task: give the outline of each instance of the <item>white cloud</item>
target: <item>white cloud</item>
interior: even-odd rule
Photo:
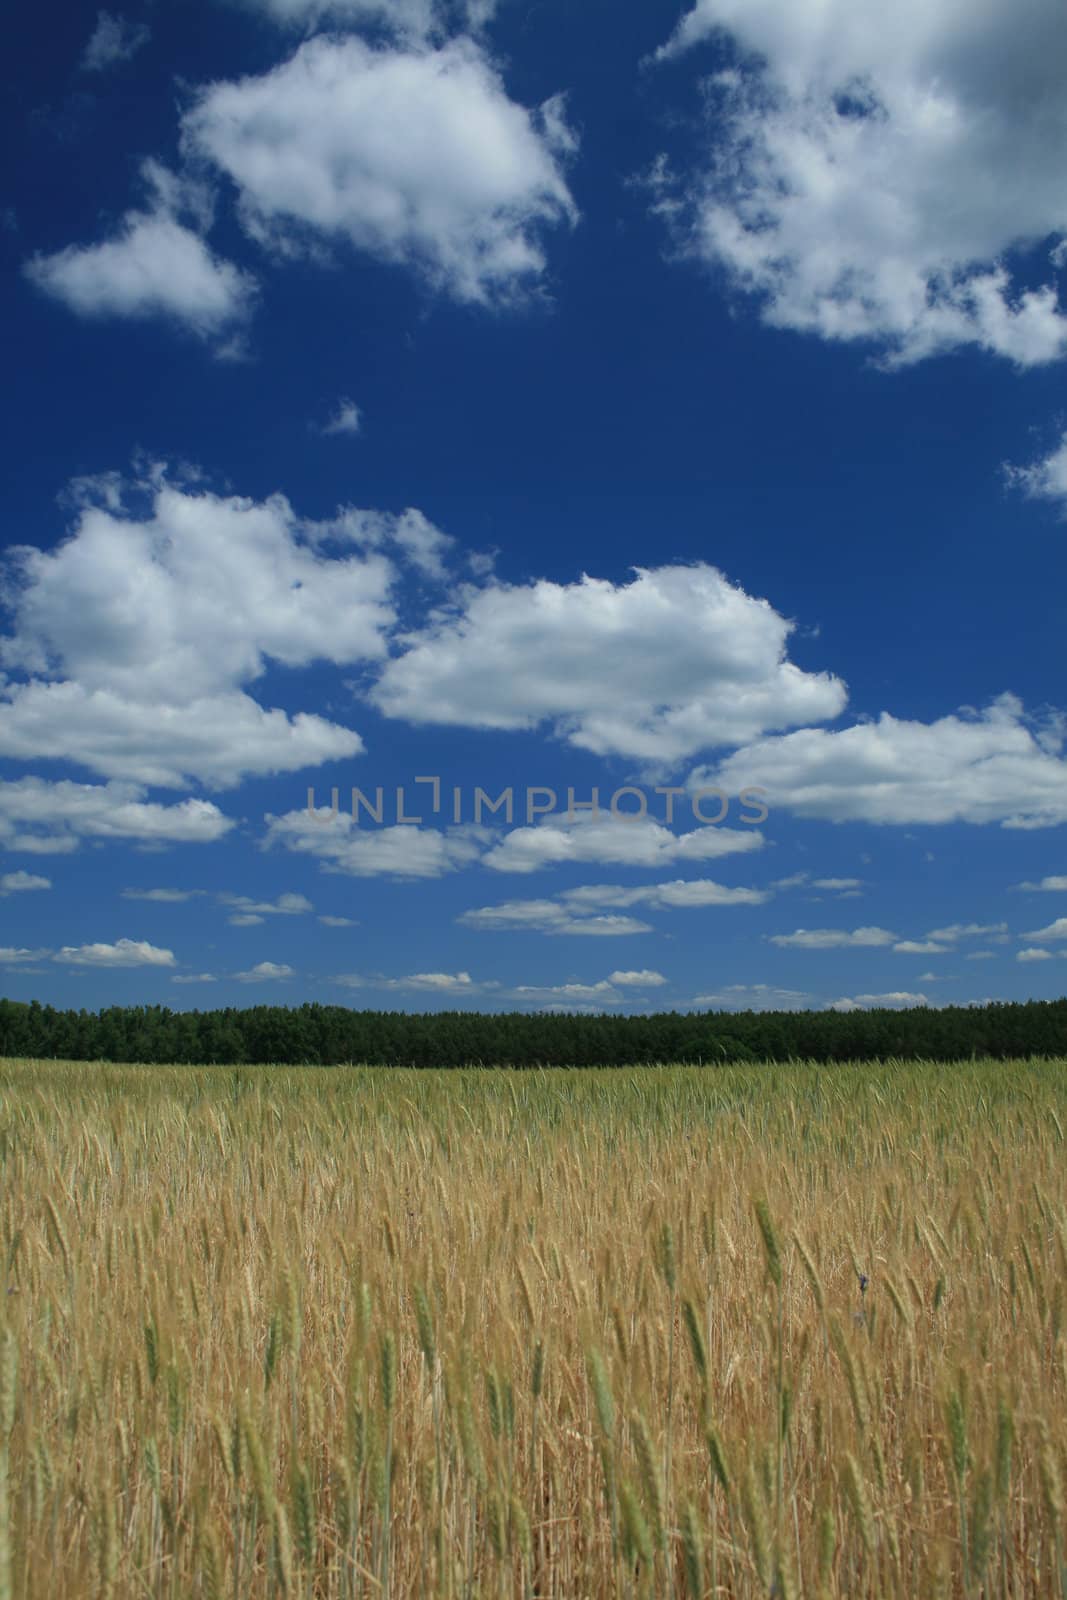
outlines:
[[[184,890],[165,888],[157,888],[145,889],[127,888],[122,891],[122,898],[153,903],[172,904],[184,903],[204,895],[205,891],[193,889]]]
[[[1025,467],[1006,465],[1005,472],[1008,482],[1023,492],[1028,498],[1048,500],[1059,504],[1062,512],[1067,516],[1067,432],[1056,447],[1045,457],[1037,462]]]
[[[950,946],[930,939],[920,941],[908,940],[898,942],[892,946],[895,953],[918,954],[945,953]]]
[[[274,902],[256,901],[249,897],[222,892],[218,897],[220,903],[233,909],[228,921],[233,925],[248,926],[262,923],[267,916],[278,915],[288,916],[305,914],[313,911],[314,907],[311,901],[301,894],[289,892],[281,894]]]
[[[469,972],[462,971],[454,974],[439,972],[419,973],[410,975],[406,981],[412,987],[444,992],[468,990],[474,986]]]
[[[485,857],[485,866],[503,872],[530,873],[559,863],[592,863],[647,868],[666,868],[670,863],[708,860],[761,849],[765,839],[755,828],[732,828],[710,825],[679,834],[650,818],[627,818],[576,812],[572,820],[564,815],[550,817],[534,826],[512,829]]]
[[[323,914],[317,918],[320,924],[329,927],[336,928],[349,927],[358,925],[357,920],[342,916]]]
[[[83,839],[124,840],[148,844],[213,842],[223,837],[235,824],[211,802],[192,798],[171,805],[145,801],[143,787],[127,783],[81,784],[67,780],[51,782],[35,777],[0,783],[0,848],[37,854],[70,853]],[[0,746],[3,742],[4,705],[0,699]]]
[[[563,892],[561,898],[572,906],[602,906],[629,907],[640,904],[659,909],[677,909],[765,904],[771,897],[768,891],[742,887],[728,887],[709,879],[683,880],[679,879],[646,886],[601,885],[579,886]]]
[[[46,877],[21,871],[0,875],[0,898],[16,893],[49,890],[52,886],[51,880]]]
[[[1038,947],[1018,951],[1015,958],[1017,962],[1022,962],[1026,963],[1043,961],[1053,959],[1053,953]]]
[[[57,962],[74,965],[116,968],[145,966],[168,967],[175,965],[175,956],[171,950],[154,946],[148,942],[121,938],[113,944],[96,942],[76,947],[65,946],[52,957]]]
[[[504,928],[515,929],[529,928],[535,932],[615,935],[652,931],[647,923],[618,913],[638,905],[660,910],[762,904],[770,897],[766,891],[727,887],[708,879],[669,881],[647,886],[599,885],[578,886],[564,892],[556,899],[514,900],[465,912],[458,920],[461,924],[482,929]]]
[[[874,948],[897,944],[896,935],[876,926],[857,928],[851,931],[824,929],[815,930],[799,929],[790,934],[769,936],[770,942],[782,947],[792,947],[819,950],[853,947]]]
[[[994,938],[996,942],[1003,942],[1003,936],[1007,936],[1008,928],[1004,921],[994,924],[955,924],[932,930],[927,934],[928,939],[942,943],[954,943],[961,939],[975,937]]]
[[[521,985],[510,991],[510,996],[521,1003],[548,1002],[552,1009],[561,1010],[578,1009],[585,1011],[623,1004],[625,999],[608,979],[589,984],[574,982],[551,986]]]
[[[527,931],[548,934],[572,934],[597,937],[624,936],[652,931],[649,925],[634,918],[620,915],[592,913],[550,900],[513,901],[474,909],[462,914],[457,920],[461,925],[484,931]]]
[[[1021,938],[1028,940],[1050,940],[1067,939],[1067,917],[1059,917],[1047,926],[1038,930],[1022,934]]]
[[[50,552],[24,546],[11,552],[15,570],[15,631],[0,644],[0,661],[29,675],[29,681],[0,683],[0,753],[22,760],[50,757],[76,761],[106,776],[173,788],[192,777],[220,787],[236,783],[245,775],[288,771],[357,754],[363,747],[359,734],[316,715],[263,708],[245,690],[272,662],[296,668],[320,661],[343,664],[380,659],[394,614],[389,597],[395,568],[378,552],[330,558],[304,541],[302,525],[282,495],[263,502],[174,489],[157,472],[145,516],[119,515],[98,505],[81,508],[71,536]]]
[[[898,991],[881,994],[863,994],[853,997],[845,997],[828,1004],[827,1009],[844,1012],[873,1008],[901,1008],[929,1006],[930,1002],[925,994]]]
[[[217,981],[216,977],[208,972],[198,974],[176,975],[171,978],[172,983],[184,985],[207,983],[213,983]]]
[[[40,289],[63,302],[74,313],[87,318],[110,317],[142,319],[160,316],[174,319],[205,340],[231,332],[249,317],[257,289],[255,278],[212,253],[201,234],[209,220],[210,200],[201,188],[178,179],[151,161],[142,170],[154,192],[147,209],[127,211],[115,235],[96,244],[68,246],[51,255],[37,255],[25,264],[26,274]]]
[[[648,988],[659,987],[667,984],[668,980],[665,976],[656,971],[648,969],[626,971],[615,971],[610,974],[607,981],[613,985],[626,988]]]
[[[758,741],[736,751],[715,769],[698,769],[689,780],[691,788],[713,783],[732,793],[743,784],[766,789],[766,805],[785,808],[805,817],[893,824],[963,822],[978,824],[997,822],[1008,828],[1048,827],[1067,821],[1067,763],[1062,756],[1064,720],[1054,714],[1041,722],[1026,716],[1018,698],[1005,693],[982,712],[966,711],[928,723],[900,720],[890,714],[838,731],[810,728]]]
[[[637,569],[632,582],[620,585],[586,576],[567,586],[545,580],[521,587],[495,583],[465,592],[456,611],[444,612],[420,633],[407,636],[405,652],[388,663],[371,698],[388,715],[414,722],[502,729],[531,729],[546,723],[566,742],[601,755],[618,754],[649,763],[672,763],[706,748],[751,739],[761,731],[837,716],[846,701],[844,686],[830,675],[805,673],[785,658],[792,624],[708,565]]]
[[[130,59],[146,44],[150,36],[150,30],[145,24],[133,23],[118,15],[102,10],[98,13],[96,25],[90,37],[81,60],[81,68],[86,71],[101,71]]]
[[[47,949],[33,949],[22,947],[0,947],[0,965],[5,966],[25,965],[48,957],[50,953]]]
[[[379,25],[392,31],[401,37],[424,39],[434,31],[438,12],[436,0],[245,0],[250,7],[262,11],[279,25],[314,31],[325,22],[343,25]]]
[[[340,397],[330,418],[321,428],[321,432],[326,435],[357,435],[361,428],[361,413],[359,408],[349,397]]]
[[[238,972],[232,975],[239,981],[250,983],[277,980],[285,980],[295,975],[292,967],[285,964],[279,964],[268,961],[263,961],[246,971]]]
[[[440,580],[445,576],[445,555],[454,546],[454,540],[433,524],[417,508],[407,508],[401,514],[347,507],[326,522],[309,526],[310,536],[355,544],[362,548],[374,550],[390,547],[425,577]]]
[[[316,32],[324,23],[353,27],[379,27],[401,39],[419,42],[443,34],[453,26],[477,32],[491,20],[498,0],[246,0],[246,4],[265,13],[279,25]]]
[[[39,680],[25,685],[7,685],[7,700],[0,700],[0,752],[16,760],[67,759],[98,772],[163,787],[176,787],[193,778],[217,787],[230,787],[248,775],[294,771],[361,753],[363,746],[358,734],[315,715],[299,713],[291,718],[281,709],[265,710],[244,692],[226,692],[181,704],[160,704],[102,689],[88,690],[76,682],[46,683]]]
[[[559,1015],[597,1015],[603,1010],[603,1005],[589,1004],[583,1004],[576,1001],[557,1002],[539,1004],[536,1009],[541,1013]]]
[[[1019,890],[1044,892],[1067,892],[1067,875],[1049,875],[1036,882],[1026,881],[1016,886]]]
[[[807,871],[799,871],[773,882],[772,887],[777,890],[807,887],[831,894],[840,899],[861,898],[864,880],[856,878],[838,877],[811,878]],[[815,900],[820,896],[812,896]]]
[[[576,212],[553,148],[552,130],[508,97],[495,66],[470,38],[455,38],[438,49],[371,48],[359,38],[319,37],[306,41],[289,60],[262,76],[207,87],[183,120],[187,150],[224,170],[238,186],[242,219],[249,232],[266,246],[290,253],[318,241],[344,240],[380,259],[404,264],[458,301],[485,303],[510,297],[539,280],[546,264],[539,236],[548,227],[574,219]]]
[[[481,855],[487,831],[468,827],[438,829],[408,825],[370,827],[357,825],[350,814],[339,810],[336,815],[323,806],[312,816],[306,808],[267,818],[266,847],[280,845],[293,852],[313,855],[322,861],[325,871],[360,877],[434,878],[469,865]]]
[[[724,269],[734,285],[759,297],[767,322],[837,340],[874,340],[900,364],[970,343],[1026,366],[1060,357],[1067,346],[1067,323],[1057,301],[1055,252],[1038,266],[1045,281],[1035,286],[1009,262],[1013,247],[1047,246],[1067,230],[1067,201],[1061,180],[1067,121],[1061,74],[1062,12],[1057,0],[900,0],[889,27],[875,0],[699,0],[660,55],[675,55],[713,34],[733,40],[737,61],[708,81],[713,139],[703,170],[676,181],[660,166],[661,204],[691,252]]]
[[[462,971],[457,973],[437,972],[417,973],[399,977],[386,977],[382,975],[342,974],[332,980],[339,985],[352,988],[369,988],[391,990],[406,990],[447,994],[473,994],[488,986],[477,984],[468,972]]]
[[[796,1010],[804,1008],[804,1003],[810,999],[810,994],[761,983],[751,985],[739,984],[728,985],[721,992],[697,995],[690,1004],[694,1007],[712,1007],[721,1009],[766,1010]]]

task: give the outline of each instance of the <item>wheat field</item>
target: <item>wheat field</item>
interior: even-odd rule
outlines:
[[[411,1596],[1066,1596],[1067,1352],[1063,1336],[1067,1269],[1067,1067],[1057,1062],[545,1072],[146,1068],[12,1060],[1,1064],[0,1599]]]

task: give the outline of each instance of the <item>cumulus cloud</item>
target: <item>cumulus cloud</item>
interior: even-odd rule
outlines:
[[[132,778],[143,784],[174,788],[194,778],[215,787],[231,787],[247,775],[287,772],[359,754],[363,747],[359,735],[313,714],[299,713],[291,718],[281,709],[264,710],[248,694],[233,691],[179,704],[154,705],[145,698],[128,698],[106,689],[89,690],[75,682],[47,683],[39,681],[7,688],[8,699],[0,702],[0,751],[17,760],[67,759],[103,774]]]
[[[845,997],[829,1003],[827,1009],[843,1012],[849,1012],[861,1009],[882,1008],[898,1009],[929,1006],[930,1002],[925,994],[896,991],[882,994],[863,994],[852,997]]]
[[[1055,243],[1067,230],[1067,203],[1061,179],[1067,120],[1061,77],[1062,12],[1057,0],[901,0],[888,27],[873,0],[698,0],[660,54],[674,57],[713,35],[729,55],[709,79],[711,141],[699,169],[679,176],[659,165],[660,205],[686,248],[724,271],[735,286],[758,297],[766,322],[836,340],[874,340],[892,362],[905,363],[970,343],[1025,366],[1055,359],[1067,349],[1067,324],[1057,296]],[[1040,246],[1037,272],[1016,267],[1011,251]]]
[[[1061,917],[1056,919],[1046,927],[1030,932],[1024,933],[1020,936],[1025,940],[1052,940],[1067,939],[1067,917]]]
[[[49,890],[52,886],[51,880],[46,877],[21,871],[0,875],[0,898],[16,893],[40,891]]]
[[[771,942],[781,947],[792,947],[817,950],[857,947],[877,948],[897,944],[896,935],[880,927],[858,927],[852,931],[831,929],[810,930],[801,928],[790,934],[768,936]]]
[[[172,318],[200,337],[210,340],[232,332],[250,315],[257,287],[252,276],[214,254],[202,236],[210,221],[211,197],[202,186],[176,177],[157,163],[147,162],[142,171],[152,192],[146,208],[127,211],[115,235],[96,244],[70,245],[51,255],[37,255],[26,263],[25,272],[38,288],[64,303],[75,314],[89,318]]]
[[[360,753],[360,735],[314,714],[265,709],[246,690],[273,662],[289,667],[374,661],[383,656],[394,613],[390,599],[395,568],[377,551],[331,556],[309,543],[288,501],[280,495],[263,502],[174,488],[157,475],[141,517],[91,505],[81,507],[71,535],[50,552],[27,546],[12,550],[14,628],[0,644],[0,662],[27,675],[0,683],[0,754],[24,760],[48,757],[75,761],[111,778],[174,788],[192,778],[222,788],[248,775],[285,772]]]
[[[326,522],[309,526],[309,537],[352,543],[364,549],[377,550],[390,547],[425,577],[438,580],[445,576],[445,558],[455,541],[433,524],[417,508],[408,508],[400,514],[347,507]]]
[[[668,983],[668,979],[657,971],[646,969],[627,971],[615,971],[610,974],[607,981],[613,985],[625,988],[649,988],[660,987]]]
[[[192,798],[169,805],[144,800],[145,788],[130,783],[82,784],[67,780],[51,782],[33,776],[0,784],[0,848],[35,854],[64,854],[76,849],[83,839],[122,840],[148,845],[213,842],[226,835],[235,824],[212,803]],[[2,746],[4,706],[0,698],[0,742]]]
[[[949,949],[949,945],[930,939],[918,941],[912,940],[899,941],[893,945],[893,953],[918,954],[944,953]]]
[[[32,949],[24,947],[0,947],[0,965],[7,967],[14,966],[22,966],[39,961],[48,957],[50,953],[47,949]]]
[[[799,871],[774,881],[772,887],[779,890],[806,887],[830,894],[840,899],[855,898],[860,897],[863,885],[863,879],[847,877],[830,877],[812,878],[807,871]]]
[[[264,13],[281,26],[313,32],[328,24],[336,26],[377,28],[404,40],[418,42],[441,36],[454,27],[478,32],[493,18],[497,0],[244,0],[248,6]]]
[[[487,830],[465,827],[442,829],[405,825],[364,828],[356,824],[350,813],[319,808],[312,814],[305,808],[278,816],[268,815],[265,846],[280,846],[293,852],[312,855],[320,860],[324,871],[360,877],[388,877],[402,879],[435,878],[468,865],[482,855]]]
[[[238,972],[233,975],[236,980],[247,983],[285,980],[295,975],[295,970],[287,964],[280,964],[269,961],[262,961],[248,970]]]
[[[153,903],[172,904],[184,903],[204,895],[205,891],[193,889],[152,888],[148,889],[127,888],[122,891],[122,898]]]
[[[57,962],[73,965],[112,968],[147,966],[152,967],[169,967],[175,965],[175,956],[171,950],[154,946],[148,942],[121,938],[112,944],[98,942],[75,947],[65,946],[52,957]]]
[[[598,937],[622,936],[650,932],[650,925],[628,916],[593,912],[586,908],[547,899],[511,902],[469,910],[456,919],[461,925],[484,931],[527,931],[553,935],[564,934]]]
[[[576,212],[562,172],[552,125],[509,98],[493,62],[472,38],[455,38],[437,48],[394,46],[374,49],[358,37],[321,36],[305,41],[290,59],[266,74],[208,86],[183,120],[186,149],[225,172],[238,187],[243,225],[263,245],[285,254],[325,242],[344,242],[381,260],[403,264],[440,291],[461,302],[498,302],[538,283],[546,264],[541,239],[546,228],[574,220]]]
[[[735,829],[710,825],[679,834],[650,818],[627,818],[576,812],[571,820],[565,814],[545,819],[537,825],[517,828],[509,832],[484,858],[485,866],[503,872],[528,873],[564,863],[623,865],[638,868],[664,868],[675,862],[703,861],[762,849],[765,839],[755,828]]]
[[[762,983],[748,985],[744,984],[727,985],[721,992],[697,995],[691,1002],[692,1007],[706,1007],[719,1009],[763,1011],[768,1010],[795,1010],[802,1009],[811,996],[805,993]]]
[[[1016,886],[1019,890],[1042,892],[1067,892],[1067,875],[1049,875],[1036,882],[1030,881],[1023,882]]]
[[[804,817],[892,824],[963,822],[982,824],[997,822],[1008,828],[1039,828],[1067,822],[1067,761],[1063,756],[1063,718],[1029,719],[1017,697],[1005,693],[982,712],[964,711],[928,723],[904,720],[883,712],[879,719],[839,730],[809,728],[747,744],[714,769],[700,768],[689,780],[692,787],[714,784],[727,790],[743,783],[765,788],[769,807],[784,807]]]
[[[465,991],[473,988],[473,980],[468,972],[462,971],[458,973],[431,972],[410,974],[406,981],[411,987],[440,992]]]
[[[331,980],[342,986],[352,988],[369,988],[389,990],[405,990],[443,994],[473,994],[488,986],[476,983],[467,971],[455,973],[439,972],[426,972],[397,977],[387,977],[382,975],[342,974]]]
[[[555,1010],[580,1009],[586,1011],[623,1004],[625,999],[609,979],[592,983],[574,982],[551,986],[521,985],[510,991],[510,996],[521,1003],[548,1003]]]
[[[679,879],[645,886],[599,885],[579,886],[563,892],[561,898],[573,906],[603,906],[628,907],[641,904],[657,909],[674,909],[761,905],[771,898],[769,891],[743,887],[729,887],[708,879],[683,880]]]
[[[1008,928],[1005,921],[993,924],[954,924],[932,930],[927,934],[928,939],[944,944],[953,944],[962,939],[977,937],[983,937],[1003,943],[1008,933]]]
[[[335,928],[351,927],[358,925],[357,921],[348,917],[328,914],[323,914],[318,916],[317,921],[324,926]]]
[[[437,25],[439,12],[436,0],[245,0],[246,5],[262,12],[282,26],[314,31],[324,23],[358,26],[377,25],[398,35],[416,40],[428,37]]]
[[[325,435],[354,435],[359,433],[361,428],[361,413],[359,407],[349,397],[340,397],[330,417],[320,430]]]
[[[92,72],[103,71],[130,59],[146,44],[150,36],[150,30],[145,24],[133,23],[119,15],[102,10],[98,14],[96,24],[87,44],[81,60],[82,70]]]
[[[274,902],[256,901],[249,897],[226,893],[218,895],[220,903],[232,908],[229,922],[236,926],[250,926],[262,924],[266,917],[277,915],[289,916],[306,914],[314,909],[311,901],[300,893],[282,893]]]
[[[387,664],[371,697],[385,714],[415,722],[497,729],[530,729],[546,724],[566,742],[601,755],[617,754],[650,763],[672,763],[711,746],[740,743],[762,732],[837,716],[845,704],[845,687],[830,674],[805,673],[786,658],[786,644],[793,627],[765,601],[752,598],[709,565],[638,569],[632,582],[620,585],[586,576],[569,585],[545,581],[516,586],[494,583],[467,591],[454,611],[444,611],[423,631],[406,636],[403,652]]]
[[[619,885],[583,885],[564,891],[555,899],[514,900],[465,912],[458,920],[464,925],[484,929],[502,928],[519,929],[525,927],[544,933],[625,934],[650,931],[650,925],[620,913],[638,905],[659,910],[760,905],[770,897],[767,891],[728,887],[707,879],[670,881],[635,887]]]
[[[186,985],[209,983],[213,983],[217,981],[216,977],[209,973],[200,973],[198,974],[182,974],[173,976],[170,981],[175,984]]]
[[[1027,963],[1038,962],[1053,959],[1053,953],[1042,948],[1029,948],[1017,952],[1015,958],[1017,962]]]
[[[1027,466],[1006,465],[1004,470],[1008,483],[1018,489],[1029,498],[1050,501],[1059,505],[1062,514],[1067,515],[1067,434],[1064,434],[1057,446],[1045,457]]]

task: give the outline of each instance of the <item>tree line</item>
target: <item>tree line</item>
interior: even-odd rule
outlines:
[[[1067,1058],[1067,999],[961,1007],[853,1011],[667,1012],[650,1015],[374,1011],[308,1003],[294,1007],[271,1006],[180,1012],[161,1006],[108,1007],[97,1011],[57,1009],[40,1003],[0,1000],[0,1056],[157,1064],[360,1064],[425,1067],[622,1066],[671,1062],[701,1064],[800,1059],[827,1063],[909,1057],[943,1062],[976,1056],[1000,1059],[1034,1056]]]

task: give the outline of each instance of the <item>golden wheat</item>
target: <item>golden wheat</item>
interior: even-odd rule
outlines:
[[[373,1597],[758,1597],[1064,1597],[1067,1458],[1067,1069],[1059,1062],[512,1073],[302,1069],[176,1069],[7,1061],[0,1075],[0,1600],[369,1599]]]

